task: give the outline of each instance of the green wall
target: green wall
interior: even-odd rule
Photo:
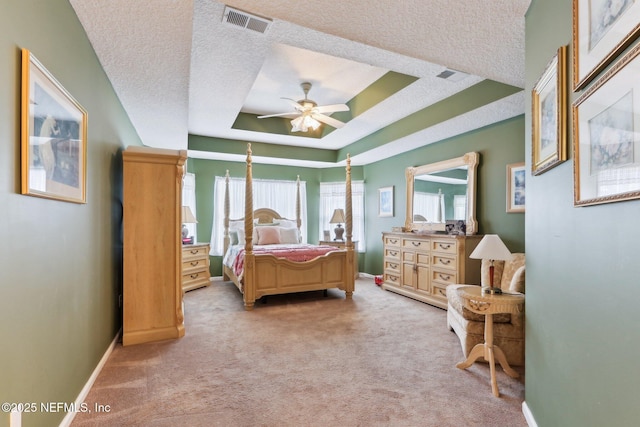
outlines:
[[[573,207],[573,154],[570,135],[569,160],[541,175],[527,178],[526,250],[527,255],[526,403],[538,426],[586,427],[593,426],[637,426],[640,419],[638,396],[640,372],[637,368],[637,357],[640,352],[640,316],[638,312],[640,265],[637,260],[637,243],[640,237],[640,228],[636,227],[640,201],[630,201],[583,207]],[[561,45],[570,45],[572,34],[572,0],[533,0],[526,17],[526,92],[528,95],[547,64]],[[531,148],[531,117],[527,112],[526,127],[526,169],[530,170]],[[580,93],[570,95],[571,100],[576,99]]]
[[[121,286],[121,169],[120,150],[125,145],[141,143],[108,81],[68,0],[3,0],[0,15],[0,174],[0,310],[2,317],[0,332],[3,341],[0,359],[0,402],[74,402],[119,329],[122,321],[117,302]],[[29,49],[88,112],[87,204],[76,204],[20,195],[20,116],[21,48]],[[24,413],[22,426],[58,426],[65,413]],[[8,426],[9,415],[0,412],[0,426]]]
[[[475,151],[480,152],[480,162],[477,179],[477,218],[479,225],[479,234],[495,233],[500,235],[504,242],[512,252],[524,252],[524,213],[506,213],[506,164],[524,161],[523,135],[524,131],[524,116],[519,116],[496,124],[395,156],[391,152],[389,158],[365,166],[367,251],[364,271],[373,274],[382,274],[382,232],[390,231],[393,226],[404,226],[406,209],[406,184],[405,171],[406,167],[427,164],[461,156],[466,152]],[[394,217],[378,218],[378,188],[394,185]]]

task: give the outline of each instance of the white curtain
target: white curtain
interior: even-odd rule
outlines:
[[[421,192],[414,192],[413,209],[413,214],[420,214],[429,222],[445,222],[446,215],[445,210],[444,199],[441,194]]]
[[[196,209],[195,177],[194,173],[186,173],[183,178],[182,199],[182,205],[189,207],[198,221],[198,217]],[[196,240],[197,224],[195,223],[187,223],[186,226],[189,231],[189,236],[194,236],[194,241]]]
[[[253,204],[254,210],[260,208],[271,208],[287,219],[296,220],[296,198],[297,186],[295,181],[253,179]],[[214,204],[210,254],[219,256],[223,254],[225,177],[216,176],[214,186]],[[245,190],[245,178],[230,178],[229,187],[230,211],[230,219],[240,219],[244,217]],[[306,229],[307,220],[306,195],[306,182],[300,180],[300,200],[301,234],[302,242],[307,242]]]
[[[335,224],[328,224],[336,208],[345,209],[345,199],[346,195],[345,182],[333,182],[331,183],[320,183],[319,224],[319,240],[324,240],[324,230],[329,230],[332,240],[334,237],[334,232]],[[352,235],[352,240],[358,241],[358,252],[364,252],[366,247],[364,227],[365,223],[364,210],[364,181],[352,181],[352,222],[353,226]]]

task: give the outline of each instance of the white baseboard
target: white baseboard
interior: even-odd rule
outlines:
[[[359,273],[359,278],[364,278],[373,279],[375,276],[368,273],[360,272]]]
[[[85,400],[90,390],[116,345],[118,341],[121,331],[118,332],[108,348],[81,391],[75,401],[75,407],[80,407]],[[69,427],[74,419],[76,412],[70,410],[60,424],[59,427]]]
[[[537,424],[526,402],[527,401],[523,401],[522,406],[522,411],[526,421],[529,427],[537,427]]]

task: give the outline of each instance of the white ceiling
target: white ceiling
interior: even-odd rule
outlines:
[[[70,0],[117,94],[144,144],[156,147],[186,149],[189,134],[239,140],[328,149],[342,148],[388,125],[485,79],[524,88],[524,16],[531,0],[402,0],[325,0],[321,3],[301,0],[227,0],[226,5],[274,20],[265,35],[223,23],[225,3],[209,0]],[[288,112],[288,104],[279,98],[303,99],[300,83],[307,80],[314,84],[308,97],[321,104],[345,103],[389,70],[418,77],[417,81],[351,120],[343,127],[320,139],[239,130],[231,128],[240,111],[259,114]],[[521,92],[354,157],[353,164],[364,164],[522,114],[525,95]],[[243,161],[242,156],[189,150],[190,157]],[[447,68],[471,74],[458,83],[434,77]],[[291,164],[291,161],[258,157],[255,162]],[[323,162],[294,162],[299,165],[325,167]]]

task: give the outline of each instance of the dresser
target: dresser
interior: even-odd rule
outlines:
[[[384,252],[383,257],[384,267],[382,288],[442,308],[447,309],[446,287],[450,284],[462,283],[469,284],[480,284],[480,260],[470,259],[469,255],[483,237],[479,235],[466,236],[439,234],[422,234],[398,232],[383,233]]]
[[[182,291],[185,292],[210,285],[210,274],[209,267],[210,263],[209,256],[210,244],[186,244],[182,246]]]
[[[185,332],[181,282],[182,276],[181,207],[182,181],[187,150],[171,150],[137,146],[131,146],[123,151],[123,325],[122,341],[125,346],[134,344],[182,337]]]

